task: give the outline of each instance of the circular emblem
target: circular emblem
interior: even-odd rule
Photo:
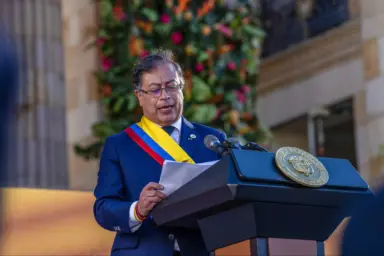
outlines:
[[[296,182],[302,185],[310,187],[320,187],[324,185],[328,182],[329,176],[327,171],[323,164],[315,157],[307,152],[298,148],[294,147],[281,147],[275,154],[275,161],[278,167],[287,177]]]

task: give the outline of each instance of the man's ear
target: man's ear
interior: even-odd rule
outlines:
[[[142,107],[141,92],[137,90],[134,91],[136,97],[138,101],[140,106]]]

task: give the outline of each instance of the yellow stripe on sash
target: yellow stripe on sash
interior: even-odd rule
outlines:
[[[141,120],[137,125],[163,149],[178,162],[187,162],[193,164],[195,163],[189,155],[173,140],[171,136],[167,133],[160,127],[151,121],[147,118],[143,116]]]

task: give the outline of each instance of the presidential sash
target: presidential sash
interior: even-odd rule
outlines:
[[[195,163],[192,159],[169,135],[160,127],[145,117],[143,116],[140,122],[132,125],[125,129],[126,134],[146,152],[157,162],[161,165],[163,165],[164,161],[168,160],[180,162]]]

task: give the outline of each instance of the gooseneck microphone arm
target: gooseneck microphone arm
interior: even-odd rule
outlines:
[[[268,152],[268,151],[256,143],[252,142],[249,142],[243,146],[238,140],[234,138],[230,138],[226,139],[221,143],[219,139],[216,136],[212,135],[207,135],[204,139],[204,143],[206,147],[214,151],[218,154],[222,156],[230,151],[228,150],[231,149],[235,149],[246,150],[264,152]]]
[[[256,143],[252,142],[247,143],[245,146],[243,146],[244,149],[249,150],[264,152],[268,152],[267,150]]]

